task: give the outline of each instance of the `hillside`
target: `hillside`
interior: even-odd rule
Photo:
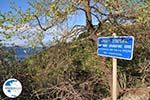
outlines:
[[[26,61],[27,63],[29,72],[32,72],[32,75],[31,75],[34,80],[35,84],[36,84],[42,88],[46,89],[48,92],[47,88],[53,86],[57,86],[63,87],[64,85],[64,90],[60,91],[60,94],[57,96],[62,95],[63,92],[67,92],[65,88],[69,88],[69,92],[65,94],[67,99],[68,98],[75,98],[76,94],[82,95],[82,98],[101,98],[101,96],[107,96],[109,93],[109,87],[107,83],[107,81],[102,78],[103,72],[102,68],[104,68],[104,62],[101,62],[99,57],[97,56],[96,49],[96,44],[95,44],[88,40],[83,41],[79,40],[76,40],[71,43],[60,43],[43,52],[37,56],[34,56],[30,59]],[[52,90],[56,92],[60,90],[54,89],[55,90]],[[70,93],[71,91],[73,92],[74,91],[76,93]],[[50,93],[49,95],[55,95]],[[82,92],[80,94],[79,90],[80,91]],[[40,87],[36,88],[39,89],[39,88]],[[44,96],[44,97],[48,98],[45,96]],[[103,86],[101,87],[98,86]],[[86,91],[87,93],[84,92]],[[68,95],[73,95],[71,96]]]
[[[83,34],[79,38],[69,43],[61,42],[54,46],[42,52],[38,55],[36,55],[25,61],[25,64],[29,73],[32,78],[32,81],[35,87],[32,87],[34,91],[34,96],[32,97],[39,98],[50,99],[63,98],[66,100],[89,100],[93,99],[98,100],[107,97],[111,95],[112,73],[112,58],[99,57],[97,54],[97,42],[93,41],[89,38],[85,38]],[[133,60],[131,61],[122,60],[118,60],[118,91],[120,95],[119,97],[121,98],[121,95],[128,93],[127,91],[133,88],[137,88],[142,87],[144,88],[149,86],[150,80],[149,74],[150,72],[150,68],[149,64],[150,60],[150,50],[149,46],[150,42],[149,40],[150,36],[149,32],[145,33],[145,28],[146,29],[149,29],[147,25],[140,24],[139,25],[123,26],[127,33],[126,34],[132,35],[135,37],[134,56]],[[117,33],[117,30],[108,24],[102,27],[105,33],[109,33],[113,31]],[[110,34],[106,34],[102,33],[100,35],[107,36]],[[111,30],[106,30],[104,29],[111,27]],[[140,31],[140,28],[144,29]]]
[[[33,97],[36,98],[52,99],[57,98],[64,98],[68,100],[73,98],[75,100],[86,100],[95,98],[96,100],[104,98],[111,95],[111,86],[112,80],[111,76],[112,72],[111,70],[112,66],[112,62],[111,58],[99,57],[97,54],[97,46],[96,41],[94,42],[87,38],[87,39],[82,37],[73,41],[69,43],[61,42],[54,46],[42,52],[38,55],[36,55],[25,61],[25,64],[30,75],[32,79],[32,87],[34,83],[35,84],[33,88],[34,92]],[[141,25],[137,26],[132,26],[128,27],[124,26],[127,30],[127,34],[131,34],[130,32],[139,34],[133,34],[135,38],[134,57],[132,61],[118,60],[118,92],[122,95],[129,89],[141,87],[148,87],[150,82],[150,72],[149,67],[150,69],[149,60],[150,62],[149,54],[150,56],[149,42],[150,34],[144,32],[138,28],[133,29],[132,27],[149,28]],[[107,27],[109,26],[105,26],[105,28]]]
[[[9,77],[14,77],[20,80],[23,86],[23,91],[21,95],[18,100],[22,99],[35,100],[67,100],[101,100],[104,98],[111,96],[112,70],[112,59],[110,58],[101,57],[97,55],[97,46],[96,41],[94,41],[89,38],[84,37],[83,36],[68,43],[66,42],[59,42],[55,45],[43,51],[36,55],[34,55],[27,59],[23,62],[19,63],[17,62],[13,62],[13,66],[11,63],[11,69],[3,69],[0,71],[5,71],[4,76],[7,75],[7,71],[9,71]],[[150,40],[149,42],[150,37],[149,30],[146,34],[145,30],[150,28],[142,25],[137,26],[133,26],[135,25],[129,27],[123,26],[127,31],[127,34],[136,33],[138,34],[132,34],[135,38],[134,57],[132,61],[118,60],[118,90],[119,94],[118,97],[121,100],[125,100],[127,99],[122,99],[126,94],[125,98],[130,97],[135,93],[131,91],[134,91],[140,87],[148,93],[149,93],[149,89],[146,87],[150,86],[150,64],[149,66],[150,58],[150,47]],[[110,33],[109,30],[105,30],[105,33]],[[99,35],[108,36],[102,33]],[[109,27],[107,24],[104,28]],[[146,29],[141,31],[140,28]],[[1,69],[5,66],[1,65]],[[2,95],[2,99],[6,96]],[[134,96],[132,100],[136,100]],[[138,100],[144,100],[143,98]],[[9,63],[8,61],[4,63]],[[4,61],[2,57],[2,61]],[[4,81],[7,77],[5,77]],[[133,28],[134,27],[134,31]]]

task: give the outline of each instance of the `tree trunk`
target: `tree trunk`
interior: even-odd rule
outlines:
[[[90,32],[90,29],[91,31],[93,27],[92,22],[91,10],[90,5],[90,1],[92,0],[85,0],[85,5],[84,3],[85,7],[84,5],[85,12],[86,22],[86,27],[88,32]]]

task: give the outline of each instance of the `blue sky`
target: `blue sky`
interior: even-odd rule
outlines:
[[[9,9],[10,11],[9,6],[9,0],[1,0],[0,3],[0,11],[3,12],[7,12]]]
[[[26,10],[27,9],[29,5],[28,6],[27,0],[0,0],[0,10],[2,13],[6,12],[11,11],[11,10],[10,6],[11,2],[15,2],[18,7],[21,7],[22,10]],[[75,24],[85,25],[85,19],[84,12],[82,11],[77,11],[79,12],[76,14],[79,14],[75,16],[68,20],[70,21],[68,22],[70,26],[72,23],[72,25]],[[93,19],[94,23],[98,21],[94,19]]]
[[[15,2],[18,7],[21,7],[22,10],[26,10],[27,9],[29,5],[28,6],[27,0],[0,0],[0,10],[2,13],[7,12],[13,10],[10,8],[10,4],[12,4],[9,2]],[[81,11],[79,11],[77,16],[75,16],[74,15],[73,20],[72,19],[68,21],[71,21],[72,20],[73,21],[68,23],[70,24],[78,24],[76,23],[84,25],[85,23],[84,18],[85,20],[85,16],[83,16],[83,12]]]
[[[0,11],[2,12],[6,12],[11,10],[10,7],[10,2],[14,2],[18,5],[16,6],[20,6],[22,9],[26,9],[28,6],[27,2],[25,1],[27,0],[0,0]]]
[[[27,0],[0,0],[0,12],[2,13],[7,12],[12,10],[10,7],[11,2],[15,2],[15,3],[19,8],[20,6],[22,10],[26,10],[27,9],[29,5],[28,6]],[[84,12],[83,11],[79,11],[78,10],[77,15],[75,15],[68,19],[68,26],[71,27],[74,25],[85,25],[85,19]],[[20,41],[16,41],[19,42],[22,44],[22,42]],[[96,22],[96,20],[93,21]]]

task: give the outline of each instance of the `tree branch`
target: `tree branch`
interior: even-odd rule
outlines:
[[[110,15],[99,11],[96,7],[92,6],[90,6],[91,8],[95,10],[99,13],[104,16],[107,16]]]
[[[54,26],[52,25],[45,28],[42,26],[40,21],[38,17],[39,16],[34,15],[38,22],[39,27],[44,31],[46,31],[52,27]]]
[[[91,15],[92,15],[100,22],[101,22],[97,15],[91,12],[90,11]],[[76,7],[77,10],[81,10],[85,12],[86,13],[85,9]]]

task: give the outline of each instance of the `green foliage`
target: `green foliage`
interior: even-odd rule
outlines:
[[[9,52],[5,49],[7,48],[0,48],[0,81],[1,79],[0,83],[1,87],[5,81],[10,78],[15,78],[21,81],[21,84],[22,82],[24,93],[23,91],[22,95],[25,96],[29,95],[29,92],[31,88],[29,87],[28,86],[28,82],[30,82],[29,74],[26,71],[25,67],[20,64],[20,63],[16,61],[14,56],[13,52]],[[3,93],[2,88],[0,91],[0,97],[1,99],[5,98],[5,95]]]
[[[133,60],[131,61],[129,61],[119,60],[119,65],[122,72],[126,74],[127,81],[126,82],[127,85],[125,85],[129,88],[132,87],[136,87],[147,86],[149,84],[150,80],[150,75],[149,77],[150,69],[150,64],[147,63],[150,62],[150,58],[149,58],[150,53],[149,49],[150,51],[150,44],[149,37],[150,39],[150,34],[148,30],[150,30],[149,28],[149,24],[148,23],[143,25],[143,23],[142,23],[138,25],[134,25],[127,28],[127,31],[130,33],[135,33],[134,35],[135,39],[134,56]]]
[[[47,31],[48,29],[61,24],[67,23],[67,20],[72,16],[77,14],[76,12],[79,10],[83,11],[85,15],[85,19],[82,20],[84,20],[93,26],[94,25],[92,22],[93,18],[97,18],[97,21],[101,21],[104,18],[110,17],[111,16],[108,16],[112,14],[111,19],[113,24],[116,24],[116,20],[121,17],[126,17],[124,18],[130,19],[130,17],[135,18],[137,22],[142,23],[140,22],[144,22],[144,23],[148,20],[150,20],[149,13],[150,8],[149,1],[145,1],[127,0],[91,0],[90,4],[87,4],[89,0],[48,0],[44,1],[40,0],[28,0],[29,7],[24,11],[14,3],[11,4],[11,11],[9,12],[0,14],[0,27],[1,27],[6,31],[2,32],[9,36],[5,36],[8,38],[12,37],[12,35],[9,35],[5,33],[8,30],[13,29],[17,29],[13,32],[16,33],[22,27],[26,24],[30,23],[30,22],[38,24],[42,35],[43,31]],[[37,41],[41,44],[41,39],[38,35],[37,37]],[[88,23],[86,23],[86,30],[88,30]],[[93,16],[91,20],[90,16]],[[29,30],[27,29],[28,30],[24,30],[24,32]],[[91,32],[86,35],[93,33]],[[88,8],[89,10],[89,15],[88,12]],[[102,22],[98,22],[99,24]],[[39,31],[39,29],[36,30]]]
[[[102,77],[101,78],[102,72],[101,67],[103,67],[103,65],[99,63],[99,58],[96,53],[96,47],[95,43],[93,46],[93,42],[87,41],[76,40],[71,43],[60,43],[55,46],[54,46],[49,49],[44,51],[39,54],[32,57],[28,59],[24,62],[24,66],[28,66],[26,67],[32,78],[32,82],[29,84],[35,89],[31,92],[41,91],[39,92],[44,93],[44,90],[40,91],[40,89],[46,89],[60,84],[63,82],[68,82],[73,85],[74,89],[80,88],[80,90],[84,91],[80,85],[84,84],[85,81],[89,82],[88,88],[90,89],[89,92],[94,93],[98,96],[95,98],[100,98],[98,95],[106,96],[109,95],[109,87],[107,83],[106,84]],[[43,96],[47,97],[47,95],[43,93]],[[98,78],[98,80],[95,80],[97,79],[91,77],[94,77]],[[93,81],[88,80],[92,78]]]
[[[4,80],[11,77],[19,78],[23,84],[24,90],[22,95],[27,99],[53,99],[58,97],[63,98],[67,98],[75,96],[73,91],[78,91],[78,94],[80,94],[82,99],[86,99],[87,97],[93,99],[93,98],[98,99],[103,99],[100,97],[105,97],[110,95],[110,85],[107,84],[111,82],[108,77],[109,76],[108,72],[111,71],[112,66],[110,59],[104,59],[103,57],[99,57],[96,52],[97,46],[94,42],[89,39],[85,39],[81,38],[73,41],[69,43],[61,42],[45,50],[38,54],[31,57],[23,62],[22,64],[14,62],[14,64],[10,63],[11,64],[6,63],[1,65],[1,73],[6,76],[0,78]],[[143,23],[134,25],[127,26],[121,25],[119,28],[108,24],[102,27],[102,31],[107,33],[112,32],[123,34],[124,33],[122,29],[126,30],[128,35],[132,34],[135,38],[135,45],[134,58],[132,61],[118,60],[118,69],[119,67],[118,78],[120,87],[125,89],[127,88],[143,86],[148,86],[150,81],[149,73],[150,73],[149,59],[150,51],[149,53],[150,48],[149,44],[149,24],[148,22],[143,25]],[[3,65],[8,66],[13,66],[6,70]],[[3,56],[1,52],[1,58],[7,58],[7,56]],[[69,92],[64,89],[64,88],[68,88]],[[66,97],[67,94],[70,97]],[[108,28],[111,30],[106,30]],[[18,97],[21,98],[23,97]]]

